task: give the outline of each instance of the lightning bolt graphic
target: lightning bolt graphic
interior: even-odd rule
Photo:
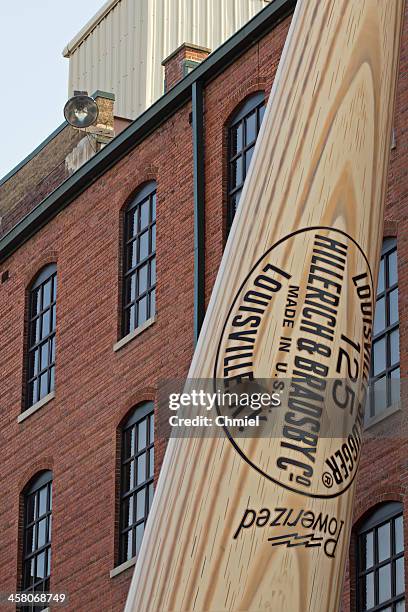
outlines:
[[[306,548],[311,547],[320,547],[323,537],[316,537],[313,533],[304,535],[300,535],[296,533],[291,534],[281,535],[268,538],[268,541],[272,542],[272,546],[285,545],[285,544],[289,547],[305,546]]]

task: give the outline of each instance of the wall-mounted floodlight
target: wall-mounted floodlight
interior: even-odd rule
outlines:
[[[74,127],[79,128],[86,128],[94,124],[98,116],[99,110],[97,104],[94,99],[87,95],[87,92],[79,91],[75,91],[73,96],[67,101],[64,107],[64,115],[67,122]]]

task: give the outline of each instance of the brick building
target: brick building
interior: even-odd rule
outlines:
[[[13,227],[7,227],[0,239],[0,309],[1,425],[0,592],[14,592],[37,584],[49,591],[69,593],[69,611],[123,610],[153,488],[166,449],[157,407],[157,381],[186,376],[194,345],[221,258],[227,234],[262,117],[265,98],[269,95],[294,7],[294,0],[275,0],[187,75],[179,53],[168,59],[167,93],[75,172],[58,183],[39,201],[34,184],[30,203],[25,196],[20,211],[13,205]],[[373,376],[385,390],[384,403],[371,408],[358,483],[354,525],[343,602],[344,610],[404,610],[404,546],[403,509],[406,502],[408,443],[394,435],[401,421],[402,405],[388,381],[408,376],[408,129],[408,10],[405,18],[385,218],[384,242],[374,342]],[[0,189],[0,206],[5,193],[6,182]]]

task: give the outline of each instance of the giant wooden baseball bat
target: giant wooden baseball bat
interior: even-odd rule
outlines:
[[[371,331],[382,229],[400,36],[404,0],[299,0],[266,110],[254,157],[218,274],[189,375],[190,379],[223,379],[227,385],[253,379],[273,380],[272,389],[284,389],[281,404],[267,414],[269,434],[258,437],[226,425],[222,436],[173,438],[169,442],[128,598],[125,612],[238,611],[333,612],[339,609],[351,524],[355,479],[361,447],[363,397],[369,371]],[[284,377],[296,381],[283,387]]]

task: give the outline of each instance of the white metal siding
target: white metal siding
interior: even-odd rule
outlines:
[[[82,39],[81,34],[69,44],[64,54],[70,57],[69,84],[69,96],[75,90],[86,90],[91,93],[97,89],[114,93],[116,97],[115,114],[129,118],[135,118],[163,94],[164,72],[161,62],[182,43],[192,43],[214,50],[266,5],[265,0],[121,0],[111,2],[111,8],[106,12],[107,3],[101,16],[86,27]]]

